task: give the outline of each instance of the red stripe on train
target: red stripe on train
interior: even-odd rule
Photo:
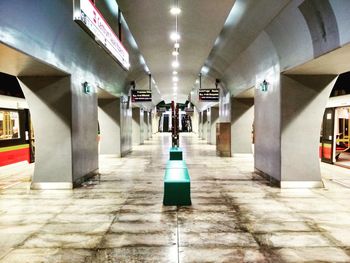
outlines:
[[[24,161],[30,162],[30,155],[29,148],[25,148],[23,149],[13,150],[2,152],[0,152],[0,166],[3,166],[19,162]]]
[[[319,145],[319,157],[322,158],[322,149],[323,151],[323,158],[327,159],[331,159],[332,149],[331,147],[326,147],[328,146],[323,147],[323,150],[321,145],[320,147]]]

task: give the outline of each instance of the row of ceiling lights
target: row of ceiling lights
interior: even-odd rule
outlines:
[[[180,39],[180,35],[178,31],[178,16],[181,12],[181,8],[180,10],[178,3],[178,0],[175,0],[173,5],[170,10],[170,13],[175,16],[175,31],[170,34],[170,38],[174,43],[172,54],[175,58],[172,62],[172,66],[173,70],[172,75],[173,75],[172,79],[173,83],[174,99],[176,102],[177,98],[177,92],[176,94],[177,88],[177,84],[179,80],[178,75],[178,71],[177,71],[180,66],[178,59],[179,53],[180,44],[179,43]]]

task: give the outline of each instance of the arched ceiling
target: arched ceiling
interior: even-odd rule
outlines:
[[[205,66],[208,70],[208,75],[215,79],[218,78],[225,82],[227,88],[230,89],[232,94],[235,88],[231,84],[232,72],[230,71],[230,67],[240,55],[274,19],[291,0],[236,0],[235,4],[230,13],[227,20],[210,53],[205,63]]]
[[[149,68],[161,94],[161,98],[167,101],[173,100],[174,92],[172,85],[172,70],[171,63],[173,60],[171,53],[173,49],[173,43],[169,37],[170,33],[175,29],[175,17],[170,14],[170,8],[174,2],[170,0],[117,0],[130,30]],[[177,101],[184,102],[187,98],[203,65],[214,45],[214,43],[222,29],[228,15],[231,10],[235,0],[220,0],[220,2],[211,0],[180,0],[179,5],[182,11],[179,17],[179,33],[181,34],[179,59],[180,67],[177,71],[179,79],[177,92]]]

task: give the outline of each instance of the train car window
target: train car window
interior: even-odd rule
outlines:
[[[12,111],[0,110],[0,140],[1,140],[19,139],[20,137],[19,116],[19,115],[17,111]]]

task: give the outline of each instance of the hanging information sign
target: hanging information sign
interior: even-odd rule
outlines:
[[[148,90],[133,90],[131,91],[132,97],[132,102],[152,102],[152,91]]]
[[[218,89],[200,89],[199,92],[199,100],[202,101],[215,101],[213,102],[219,101],[219,94],[220,90]]]
[[[100,12],[90,0],[74,0],[74,20],[90,35],[94,38],[97,43],[101,46],[117,61],[121,64],[121,66],[127,70],[129,70],[130,66],[129,61],[129,55],[128,53]]]

